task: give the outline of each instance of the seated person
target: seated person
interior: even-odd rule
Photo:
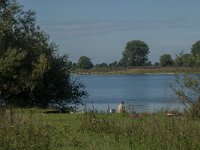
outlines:
[[[120,101],[122,102],[118,105],[118,113],[125,113],[125,110],[124,101]]]

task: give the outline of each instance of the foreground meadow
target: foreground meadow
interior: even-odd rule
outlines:
[[[168,150],[179,149],[177,150],[200,149],[199,141],[200,139],[200,120],[189,117],[183,114],[178,113],[171,117],[167,117],[165,111],[163,111],[151,114],[145,114],[139,117],[135,116],[131,116],[128,114],[104,114],[88,113],[80,114],[82,113],[64,114],[48,114],[44,113],[44,110],[28,109],[23,110],[21,109],[1,109],[0,114],[0,150],[13,149],[41,149],[64,150],[134,150],[159,150],[163,149]]]

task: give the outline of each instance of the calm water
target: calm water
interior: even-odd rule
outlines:
[[[167,109],[176,108],[182,108],[183,106],[173,100],[177,99],[176,98],[171,89],[170,84],[174,82],[174,75],[74,75],[73,78],[74,78],[84,84],[85,84],[87,92],[89,93],[89,97],[84,100],[85,106],[88,109],[93,109],[100,111],[106,111],[110,108],[116,109],[120,101],[124,99],[126,106],[127,110],[131,111],[142,112],[150,112],[158,110],[162,108],[169,108]]]

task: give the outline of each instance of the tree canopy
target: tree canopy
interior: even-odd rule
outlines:
[[[51,103],[63,104],[64,101],[66,105],[70,103],[81,103],[81,97],[87,95],[83,85],[74,81],[70,77],[68,61],[67,56],[60,56],[57,54],[58,46],[54,43],[49,41],[49,36],[44,32],[40,30],[39,26],[36,25],[36,19],[35,12],[30,10],[24,11],[20,5],[13,0],[4,0],[0,2],[0,71],[0,95],[6,105],[11,105],[21,107],[31,107],[35,106],[40,107],[47,107]]]
[[[200,55],[200,40],[199,40],[195,42],[192,46],[191,50],[191,54],[194,56]]]
[[[78,61],[78,67],[82,69],[91,69],[93,66],[93,64],[90,58],[86,56],[81,56]]]
[[[181,66],[188,67],[194,65],[195,61],[194,63],[191,55],[192,54],[184,54],[182,51],[181,53],[177,55],[174,61],[176,66]]]
[[[172,66],[173,64],[173,60],[170,54],[164,54],[160,56],[160,65],[163,66]]]
[[[148,60],[148,54],[150,53],[149,48],[149,47],[145,42],[138,40],[132,40],[134,41],[129,41],[126,45],[125,49],[122,54],[123,56],[123,57],[120,63],[125,64],[127,66],[142,66],[146,65],[146,64]]]

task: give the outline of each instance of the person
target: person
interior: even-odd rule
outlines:
[[[118,113],[125,113],[125,110],[124,101],[120,101],[122,102],[118,105]]]

